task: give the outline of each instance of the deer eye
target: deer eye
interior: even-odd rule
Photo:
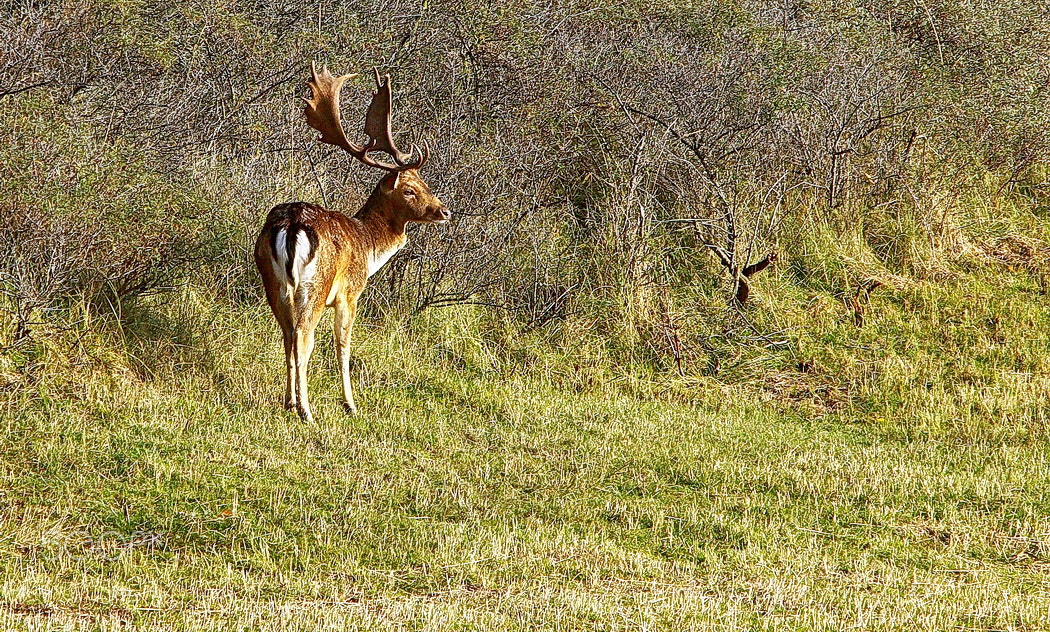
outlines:
[[[404,188],[403,192],[405,196],[409,196],[413,197],[416,195],[416,191],[412,188]]]

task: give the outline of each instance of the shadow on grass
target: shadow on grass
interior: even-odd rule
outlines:
[[[115,309],[112,304],[98,310],[101,314],[108,310],[109,316],[104,323],[122,344],[129,366],[138,378],[147,381],[166,379],[189,372],[208,377],[215,381],[221,381],[217,359],[217,341],[213,338],[218,316],[214,311],[199,306],[177,291],[123,300]]]

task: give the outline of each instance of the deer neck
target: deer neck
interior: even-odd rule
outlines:
[[[376,272],[407,243],[407,237],[405,232],[406,222],[399,218],[393,206],[376,190],[355,217],[360,223],[364,231],[367,262],[367,276],[371,276]]]

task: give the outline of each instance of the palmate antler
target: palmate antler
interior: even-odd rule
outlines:
[[[309,125],[320,132],[318,140],[342,148],[366,165],[394,172],[421,168],[429,157],[429,147],[424,141],[422,151],[413,144],[407,155],[399,150],[392,139],[391,128],[391,110],[392,98],[389,74],[381,78],[377,70],[375,74],[377,87],[367,111],[364,130],[369,139],[366,145],[361,146],[349,140],[341,124],[340,105],[340,93],[346,81],[356,75],[333,76],[325,66],[319,73],[312,63],[312,76],[308,83],[311,90],[311,98],[307,99],[305,114]],[[393,158],[396,165],[376,160],[368,154],[376,150],[385,152]],[[418,153],[418,159],[411,160]]]

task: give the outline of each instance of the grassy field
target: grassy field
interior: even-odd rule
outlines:
[[[215,304],[188,290],[129,309],[120,327],[90,322],[45,343],[17,346],[5,356],[0,495],[0,626],[4,629],[292,630],[343,629],[511,630],[774,629],[825,630],[1050,630],[1050,442],[1047,431],[1050,308],[1031,269],[1004,264],[994,252],[964,275],[873,291],[865,325],[858,328],[841,301],[794,286],[790,267],[764,281],[764,295],[782,301],[772,312],[795,322],[793,351],[762,350],[738,357],[733,379],[647,371],[614,363],[583,327],[517,337],[483,312],[466,308],[432,310],[413,320],[372,319],[356,329],[359,417],[342,415],[330,343],[319,347],[312,378],[317,423],[307,425],[279,408],[281,362],[276,328],[263,306]],[[783,369],[798,356],[813,368]]]

